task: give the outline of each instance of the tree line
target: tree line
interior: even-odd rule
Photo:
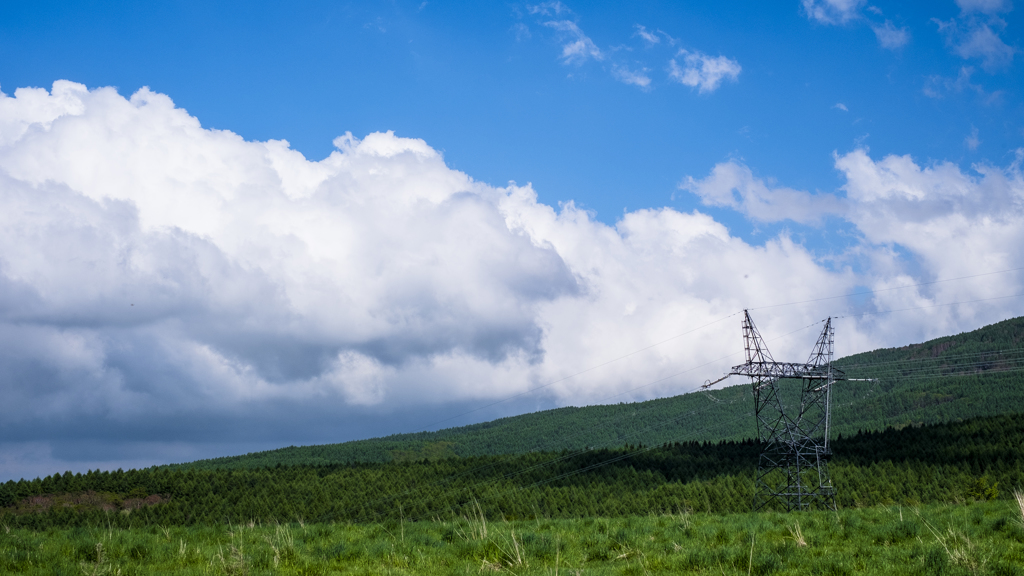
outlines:
[[[368,522],[411,521],[483,516],[490,519],[614,517],[685,511],[738,512],[751,510],[754,471],[760,447],[755,441],[675,442],[651,446],[632,444],[618,448],[450,458],[386,463],[364,462],[235,469],[153,468],[139,470],[57,474],[32,480],[10,481],[0,485],[0,524],[38,529],[78,526],[158,526],[266,522]],[[1019,413],[944,424],[862,432],[836,438],[831,468],[840,507],[951,502],[1005,497],[1024,484],[1024,421]]]

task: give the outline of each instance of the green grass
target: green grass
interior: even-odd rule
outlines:
[[[965,505],[893,506],[843,510],[835,512],[712,514],[682,512],[671,515],[566,520],[494,521],[466,518],[428,522],[392,522],[380,524],[297,524],[118,529],[85,528],[38,531],[0,528],[0,573],[53,575],[214,574],[414,574],[421,575],[478,574],[559,575],[608,574],[898,574],[902,576],[941,574],[1024,575],[1024,519],[1017,501],[991,501]]]

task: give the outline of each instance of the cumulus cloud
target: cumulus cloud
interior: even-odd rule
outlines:
[[[737,61],[724,56],[713,57],[698,51],[688,51],[684,49],[678,52],[676,57],[669,62],[669,75],[672,80],[688,86],[698,88],[700,93],[707,93],[714,92],[721,84],[723,80],[736,81],[742,69]],[[682,58],[682,66],[677,60]]]
[[[1024,255],[1016,248],[1024,244],[1024,176],[1021,171],[1024,150],[1017,150],[1014,162],[1003,168],[980,162],[968,173],[948,161],[922,167],[908,156],[890,155],[874,161],[863,148],[835,157],[835,166],[846,179],[837,196],[817,194],[773,187],[752,176],[750,169],[734,161],[717,165],[703,180],[687,178],[680,187],[699,195],[707,205],[732,207],[754,221],[794,220],[811,223],[830,215],[838,215],[854,226],[861,240],[846,254],[864,266],[860,283],[880,291],[872,299],[873,310],[883,310],[935,306],[945,303],[982,301],[925,313],[918,318],[928,318],[925,334],[933,336],[955,332],[965,323],[989,322],[1021,314],[1021,297],[1003,299],[1024,293],[1024,277],[1019,272],[935,285],[930,292],[888,289],[918,282],[904,270],[917,267],[921,278],[944,279],[1024,267]],[[908,318],[883,315],[859,327],[866,333],[906,333]]]
[[[32,287],[33,303],[50,310],[76,311],[82,322],[128,321],[132,316],[148,323],[170,315],[189,314],[203,319],[203,335],[215,339],[231,318],[247,317],[248,342],[228,356],[273,364],[260,374],[290,381],[298,372],[265,356],[262,347],[275,347],[282,330],[317,334],[339,343],[355,344],[352,352],[385,364],[400,364],[410,358],[451,350],[497,361],[517,349],[535,353],[537,333],[530,307],[577,290],[576,280],[555,251],[506,226],[494,195],[464,175],[446,169],[439,154],[421,141],[375,133],[360,141],[348,136],[336,140],[339,150],[318,164],[309,162],[279,141],[248,143],[230,133],[204,130],[166,97],[143,89],[126,101],[109,88],[87,93],[80,85],[56,83],[53,97],[42,90],[21,90],[7,104],[25,109],[48,99],[72,98],[82,111],[68,110],[53,126],[27,121],[23,137],[0,154],[0,166],[5,174],[7,243],[24,248],[2,259],[6,277]],[[122,122],[115,136],[105,136],[112,118]],[[41,235],[27,239],[17,235],[30,225]],[[487,267],[463,265],[473,260],[487,260]],[[74,277],[88,280],[85,290],[70,280]],[[30,319],[32,306],[17,306]],[[59,267],[49,267],[59,258],[67,261]],[[33,202],[49,209],[33,212]],[[485,321],[466,324],[467,316]]]
[[[838,102],[832,106],[833,109],[837,109],[842,111],[844,112],[848,112],[848,107],[844,104],[840,102]]]
[[[1024,242],[1024,179],[1021,172],[1022,151],[1017,152],[1015,161],[1003,168],[982,164],[973,165],[971,173],[966,173],[953,163],[943,162],[921,167],[908,156],[891,155],[877,161],[872,160],[864,149],[836,157],[836,166],[848,181],[844,188],[849,206],[847,216],[874,246],[898,246],[912,253],[923,268],[938,278],[950,278],[991,270],[1004,270],[1024,266],[1024,257],[1017,248]],[[993,297],[1012,294],[1024,287],[1019,281],[1003,279],[942,287],[949,297],[964,299]]]
[[[735,161],[717,164],[706,178],[698,180],[688,176],[679,187],[700,197],[705,205],[733,208],[753,220],[763,222],[775,222],[789,220],[800,223],[819,225],[825,216],[842,214],[844,210],[841,201],[831,194],[814,194],[783,187],[771,187],[762,179],[755,177],[749,167]]]
[[[387,133],[339,137],[331,156],[311,162],[282,141],[249,142],[228,131],[209,130],[163,95],[143,89],[126,99],[110,88],[94,89],[61,80],[51,90],[23,89],[0,97],[0,383],[6,401],[0,406],[1,456],[29,442],[48,442],[55,454],[72,454],[70,438],[112,443],[149,438],[148,458],[183,454],[180,444],[200,431],[224,445],[298,434],[309,443],[389,431],[366,426],[367,414],[402,414],[426,404],[447,407],[518,393],[564,376],[739,309],[753,298],[783,299],[812,293],[797,277],[844,286],[850,279],[820,267],[806,249],[785,238],[749,246],[705,214],[652,209],[630,213],[611,228],[569,203],[557,211],[539,202],[530,186],[490,187],[446,166],[441,155],[424,142]],[[735,326],[722,326],[692,348],[684,341],[544,389],[540,406],[596,401],[715,359],[735,341]],[[640,393],[642,397],[681,389],[669,379]],[[719,269],[731,265],[755,277],[740,284]],[[778,322],[780,330],[813,317],[812,310]]]
[[[860,8],[865,4],[867,0],[801,0],[802,6],[807,17],[812,20],[824,24],[844,24],[858,17]]]
[[[1024,178],[1021,171],[1024,150],[1017,151],[1015,161],[1003,168],[985,164],[974,165],[970,174],[948,161],[922,167],[909,156],[890,155],[876,161],[870,158],[866,148],[835,156],[835,167],[847,180],[840,190],[843,195],[812,193],[777,186],[753,175],[751,169],[738,161],[721,162],[703,179],[687,177],[679,187],[699,196],[705,205],[733,208],[755,222],[790,221],[813,225],[830,216],[841,217],[854,225],[865,240],[858,251],[896,246],[915,254],[918,263],[937,277],[958,277],[982,270],[1002,270],[1024,266],[1024,257],[1016,248],[1024,243]],[[991,292],[1010,287],[988,284],[983,296],[993,296]],[[977,137],[976,128],[964,143],[969,146]],[[886,252],[880,249],[873,257]]]
[[[706,179],[687,179],[687,188],[711,205],[733,208],[758,221],[815,222],[829,214],[849,220],[865,238],[857,256],[869,262],[865,272],[826,263],[785,233],[753,246],[706,214],[662,208],[629,212],[610,227],[569,202],[557,209],[539,203],[530,185],[488,186],[446,166],[442,155],[421,140],[384,133],[338,137],[334,153],[311,162],[282,141],[247,141],[230,132],[206,129],[167,97],[144,88],[127,99],[110,88],[93,89],[61,80],[48,90],[24,88],[0,97],[0,394],[0,461],[6,474],[31,474],[104,465],[141,465],[302,443],[327,442],[409,430],[469,407],[544,386],[511,411],[679,394],[737,359],[721,357],[738,349],[738,322],[726,321],[575,378],[565,377],[749,307],[812,299],[853,290],[857,285],[896,286],[914,281],[907,268],[929,278],[1024,266],[1018,251],[1024,228],[1020,159],[1007,169],[978,164],[970,175],[951,165],[919,166],[905,156],[872,160],[863,149],[835,158],[847,182],[839,194],[807,193],[775,185],[737,162],[719,164]],[[1005,317],[1007,308],[981,304],[893,319],[848,321],[841,330],[839,354],[931,336]],[[787,334],[846,307],[840,300],[758,315],[763,334]],[[1004,281],[895,292],[877,298],[877,307],[997,292],[1014,286]],[[815,333],[772,342],[779,358],[803,356]],[[672,376],[710,362],[698,375]],[[908,265],[897,246],[920,260]]]

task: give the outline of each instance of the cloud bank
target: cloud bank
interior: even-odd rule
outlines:
[[[890,155],[875,162],[863,148],[835,157],[835,166],[847,181],[838,193],[813,193],[776,186],[769,180],[756,177],[750,168],[738,161],[719,163],[705,179],[685,178],[679,187],[699,196],[705,205],[730,207],[755,222],[785,221],[820,226],[827,218],[852,224],[861,239],[846,256],[860,255],[867,259],[863,280],[874,276],[873,289],[884,289],[908,278],[896,270],[908,264],[920,267],[928,277],[943,279],[1024,267],[1024,257],[1016,247],[1024,245],[1024,176],[1021,171],[1024,150],[1016,151],[1015,160],[1005,168],[984,164],[974,165],[970,174],[948,161],[922,167],[909,156]],[[875,305],[884,310],[912,302],[963,301],[1021,294],[1020,273],[939,287],[933,299],[887,300],[890,296],[876,295]],[[942,315],[930,318],[953,330],[957,314]],[[1007,317],[1021,312],[1019,298],[1005,308]],[[958,310],[963,319],[979,308],[966,306]]]
[[[683,186],[709,205],[737,210],[754,221],[818,225],[830,218],[848,221],[860,239],[846,255],[815,255],[784,231],[756,246],[737,237],[708,214],[663,208],[633,211],[609,227],[569,202],[556,209],[538,202],[530,185],[490,186],[447,167],[441,154],[422,141],[386,133],[338,137],[329,157],[311,162],[282,141],[248,142],[232,132],[208,129],[165,96],[144,88],[127,99],[113,90],[59,81],[49,90],[24,88],[0,97],[0,357],[0,460],[11,477],[127,461],[137,466],[305,442],[327,442],[416,429],[443,414],[544,386],[529,397],[534,408],[679,394],[737,360],[739,326],[735,317],[572,379],[571,375],[744,309],[842,294],[860,287],[889,288],[939,278],[1024,267],[1024,188],[1018,159],[1006,168],[978,164],[970,174],[949,163],[922,167],[905,155],[873,160],[864,149],[836,156],[835,164],[848,183],[835,193],[812,193],[776,186],[736,160],[720,164],[705,178],[685,178]],[[848,319],[840,328],[840,354],[943,334],[1020,313],[1019,300],[993,300],[966,306],[919,309],[944,302],[1003,296],[1021,288],[1019,275],[1005,274],[983,280],[884,292],[865,304],[872,310],[917,307],[916,313]],[[758,323],[765,334],[786,334],[853,305],[834,300],[762,312]],[[796,336],[772,344],[777,357],[802,356],[809,344]]]

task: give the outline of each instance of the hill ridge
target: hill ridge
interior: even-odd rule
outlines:
[[[586,446],[613,447],[631,442],[652,445],[681,440],[715,441],[748,439],[755,436],[752,408],[747,383],[716,389],[713,393],[697,392],[631,403],[556,408],[435,431],[412,432],[334,444],[297,446],[171,465],[175,468],[250,468],[289,464],[326,464],[348,462],[386,462],[575,449]],[[833,434],[850,434],[861,431],[935,423],[1024,411],[1024,317],[1016,317],[971,331],[894,348],[882,348],[840,358],[833,363],[853,378],[874,378],[878,381],[864,386],[835,385],[833,404]]]

